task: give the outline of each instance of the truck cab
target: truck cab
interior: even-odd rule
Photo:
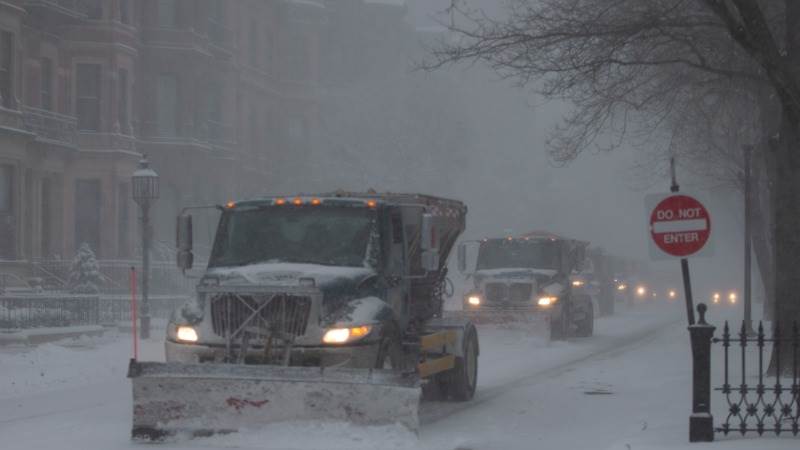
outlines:
[[[592,334],[594,314],[591,298],[581,284],[582,265],[585,259],[584,250],[587,243],[565,238],[546,232],[533,232],[521,236],[486,239],[471,243],[466,243],[459,247],[459,266],[472,278],[473,288],[464,296],[463,309],[479,317],[482,311],[489,313],[499,311],[516,311],[522,314],[545,315],[550,319],[552,337],[587,336]],[[473,270],[466,270],[467,245],[476,249]]]
[[[440,284],[444,282],[439,252],[447,253],[462,230],[466,207],[456,201],[449,205],[455,212],[451,217],[430,213],[424,202],[400,202],[378,196],[333,195],[277,197],[230,203],[222,209],[208,266],[198,284],[196,299],[174,313],[168,328],[166,347],[167,362],[225,362],[232,357],[243,363],[301,366],[374,367],[413,366],[400,349],[407,330],[424,328],[424,322],[441,314]],[[191,256],[182,252],[183,266],[190,267]]]

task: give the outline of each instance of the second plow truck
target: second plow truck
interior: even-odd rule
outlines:
[[[208,266],[197,287],[196,299],[174,313],[167,329],[166,363],[132,361],[129,370],[133,388],[133,438],[158,439],[175,433],[197,435],[258,428],[270,422],[300,420],[330,420],[364,424],[400,423],[411,429],[418,429],[418,409],[422,391],[435,387],[440,396],[461,402],[473,398],[477,381],[478,333],[470,321],[441,319],[447,257],[464,228],[467,209],[462,202],[419,194],[336,193],[315,196],[273,197],[227,204],[222,210]],[[185,211],[178,218],[178,263],[182,269],[192,268],[192,219]]]
[[[593,335],[594,319],[594,308],[591,297],[578,282],[584,261],[587,242],[566,238],[547,232],[533,232],[521,236],[488,239],[460,244],[458,251],[458,269],[472,278],[474,287],[464,295],[462,311],[453,316],[467,318],[479,324],[486,323],[526,328],[533,334],[541,334],[550,339],[558,339],[573,336],[584,337]],[[472,259],[471,268],[467,268],[468,253],[468,249],[477,248],[477,253]]]

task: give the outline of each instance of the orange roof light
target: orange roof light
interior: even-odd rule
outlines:
[[[283,198],[279,198],[275,200],[275,205],[282,205],[286,204],[286,200]]]
[[[321,204],[321,200],[318,198],[313,198],[310,203],[311,203],[311,205],[317,206]]]
[[[299,197],[295,197],[292,202],[295,206],[301,206],[302,204],[303,203],[301,198]]]
[[[226,208],[230,209],[235,207],[236,205],[236,203],[234,201],[230,201],[226,203]]]
[[[366,205],[370,208],[376,208],[377,206],[377,201],[373,200],[368,200],[366,203]]]

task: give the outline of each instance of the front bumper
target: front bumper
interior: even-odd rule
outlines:
[[[379,342],[367,342],[353,345],[302,347],[294,347],[291,352],[290,365],[302,366],[369,368],[375,368],[379,350]],[[220,363],[224,362],[225,347],[200,344],[185,344],[167,340],[165,344],[166,362],[196,363],[213,362]],[[257,348],[248,352],[248,357],[257,358],[262,354]]]

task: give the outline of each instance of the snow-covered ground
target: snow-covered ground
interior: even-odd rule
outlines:
[[[444,402],[424,404],[421,413],[422,427],[418,435],[397,426],[357,428],[344,424],[304,423],[275,424],[256,431],[158,445],[166,449],[213,448],[279,449],[529,449],[752,449],[796,449],[799,439],[722,439],[710,444],[687,444],[690,402],[690,356],[681,303],[668,304],[644,305],[597,321],[595,338],[547,343],[521,332],[482,328],[480,332],[481,350],[478,393],[473,401],[461,404]],[[11,449],[117,449],[142,447],[129,441],[131,417],[130,385],[125,375],[131,349],[130,336],[124,334],[48,344],[33,348],[0,347],[0,447]],[[163,359],[162,343],[156,337],[142,344],[142,359]]]

